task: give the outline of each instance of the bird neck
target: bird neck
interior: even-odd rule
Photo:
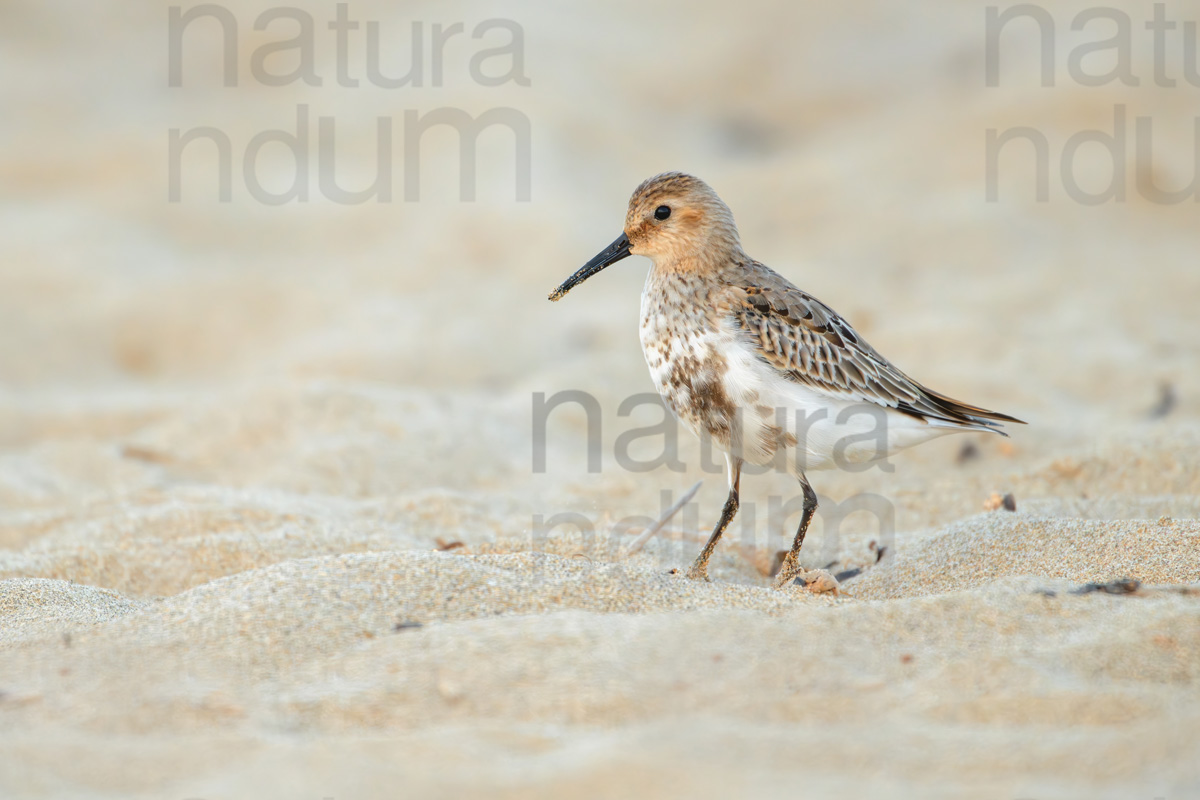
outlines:
[[[684,277],[701,280],[717,280],[731,269],[747,262],[749,258],[736,239],[713,242],[705,247],[692,249],[678,254],[664,255],[652,259],[653,263],[652,271],[663,277],[672,276],[678,278]]]

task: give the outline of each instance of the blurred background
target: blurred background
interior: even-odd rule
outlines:
[[[447,797],[447,785],[555,797],[663,789],[700,796],[749,796],[788,791],[918,797],[1183,796],[1196,784],[1196,610],[1179,586],[1131,599],[1070,593],[1084,581],[1195,584],[1200,497],[1200,73],[1196,2],[989,4],[967,0],[831,3],[603,2],[95,3],[0,1],[0,711],[6,731],[0,794],[16,797],[390,797],[416,773]],[[882,498],[889,515],[850,514],[836,530],[818,515],[801,555],[806,566],[866,567],[844,596],[765,592],[764,562],[792,536],[796,517],[769,513],[800,495],[788,476],[746,475],[739,520],[713,558],[711,586],[666,577],[695,556],[727,493],[690,432],[679,430],[679,469],[632,470],[616,458],[662,456],[661,419],[638,342],[639,294],[649,263],[629,258],[552,305],[546,294],[619,233],[631,191],[648,175],[684,170],[707,180],[734,211],[747,252],[835,308],[900,368],[937,391],[1027,420],[1011,436],[953,436],[898,455],[885,468],[811,475],[824,510],[863,497]],[[697,499],[637,556],[611,564],[631,536],[700,479]],[[540,400],[567,390],[595,399],[592,415],[568,402],[539,423]],[[1011,492],[1017,513],[984,510]],[[585,527],[538,525],[568,512]]]
[[[632,258],[553,305],[545,294],[619,232],[630,191],[649,174],[682,169],[706,179],[734,210],[747,251],[834,307],[901,368],[940,391],[1029,420],[1010,442],[984,437],[963,457],[963,439],[944,440],[898,460],[896,471],[819,477],[818,490],[835,498],[872,490],[896,501],[902,532],[972,514],[991,490],[1009,488],[1096,515],[1101,496],[1188,495],[1191,471],[1161,466],[1190,458],[1198,413],[1200,117],[1194,3],[1170,3],[1098,14],[1085,4],[1047,3],[1021,13],[980,3],[809,5],[686,3],[240,3],[235,6],[85,5],[8,1],[0,8],[3,114],[0,141],[0,544],[9,549],[7,574],[69,572],[50,555],[56,537],[117,535],[135,513],[191,515],[197,536],[231,507],[273,530],[284,507],[366,526],[336,545],[311,535],[308,548],[423,545],[457,524],[479,544],[529,533],[532,515],[576,510],[598,520],[658,513],[661,488],[676,492],[707,476],[697,529],[705,528],[725,495],[721,477],[698,470],[699,448],[683,434],[684,472],[629,473],[613,463],[617,436],[662,418],[650,405],[619,417],[621,400],[652,389],[637,343],[638,296],[648,264]],[[586,471],[587,419],[578,407],[553,412],[546,434],[547,472],[533,471],[533,396],[569,389],[592,393],[602,408],[603,472]],[[1135,484],[1083,490],[1060,482],[1085,479],[1062,457],[1104,444],[1115,468],[1153,453]],[[212,577],[187,554],[167,578],[111,578],[128,591],[168,593]],[[441,108],[480,123],[465,158],[454,126],[406,127]],[[344,191],[390,185],[390,195],[349,204],[324,182],[329,170]],[[752,479],[750,492],[794,496],[786,477]],[[1186,199],[1165,203],[1144,181],[1164,190],[1191,190]],[[290,151],[272,131],[301,136],[307,141]],[[989,140],[1019,133],[989,155]],[[1148,29],[1158,13],[1175,28]],[[294,189],[303,199],[267,202]]]

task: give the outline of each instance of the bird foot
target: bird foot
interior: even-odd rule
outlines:
[[[784,558],[776,575],[774,586],[775,589],[783,589],[792,584],[793,580],[804,571],[795,558],[789,556]]]
[[[788,572],[782,571],[777,575],[774,584],[774,588],[778,590],[783,590],[792,584],[798,573],[794,570]]]
[[[693,564],[684,575],[690,580],[694,580],[706,582],[711,582],[707,572],[707,566],[704,564]]]
[[[804,590],[816,594],[831,593],[836,596],[842,595],[841,585],[833,575],[827,571],[822,569],[806,570],[798,567],[786,572],[782,569],[773,588],[780,590],[787,588],[797,578],[801,579]]]

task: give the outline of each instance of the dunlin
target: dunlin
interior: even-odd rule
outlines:
[[[667,405],[698,434],[707,434],[725,451],[730,491],[719,522],[686,576],[707,581],[708,558],[738,509],[742,464],[781,464],[799,480],[805,498],[801,523],[775,581],[778,588],[788,586],[800,570],[799,552],[818,503],[805,472],[879,460],[896,451],[955,431],[1001,432],[999,422],[1022,422],[1010,416],[962,403],[922,386],[885,359],[833,310],[745,253],[730,209],[704,181],[682,173],[664,173],[641,183],[630,199],[623,234],[553,291],[549,300],[556,301],[581,282],[630,255],[644,255],[653,261],[642,295],[640,337],[650,373]]]

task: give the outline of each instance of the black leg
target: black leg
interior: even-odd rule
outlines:
[[[709,581],[707,570],[708,562],[720,538],[736,514],[739,506],[739,495],[740,473],[742,462],[727,455],[729,473],[730,491],[721,516],[708,541],[695,561],[686,574],[689,579]]]
[[[775,588],[784,588],[792,582],[800,570],[798,556],[807,530],[818,506],[818,498],[805,477],[800,477],[801,484],[804,496],[804,507],[802,513],[802,518],[792,546],[783,561],[775,583]]]

